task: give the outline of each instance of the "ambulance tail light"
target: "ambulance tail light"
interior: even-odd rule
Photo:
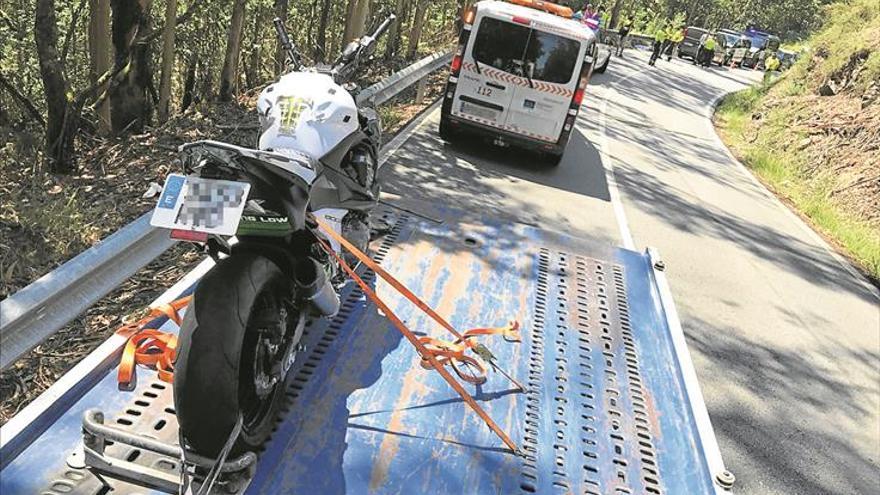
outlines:
[[[454,76],[458,76],[461,68],[462,58],[461,54],[456,54],[453,58],[450,66],[451,74]]]
[[[577,88],[574,93],[572,101],[572,106],[576,108],[580,106],[582,102],[588,81],[588,76],[582,76],[580,80]]]

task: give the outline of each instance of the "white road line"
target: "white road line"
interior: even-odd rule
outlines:
[[[643,68],[622,78],[619,77],[608,82],[608,86],[603,87],[604,98],[601,106],[599,128],[601,144],[598,150],[601,158],[609,191],[609,196],[618,225],[623,247],[630,250],[636,250],[635,246],[621,199],[614,171],[613,159],[609,151],[610,143],[607,131],[607,108],[610,95],[607,93],[612,90],[612,84],[618,84],[642,73],[647,69]]]
[[[854,266],[833,248],[812,228],[797,215],[771,191],[765,187],[747,167],[735,157],[716,131],[712,120],[716,109],[723,97],[730,93],[725,93],[715,97],[707,108],[706,122],[718,146],[723,149],[729,160],[737,165],[741,172],[767,197],[777,204],[792,221],[796,225],[811,239],[828,253],[846,272],[872,296],[880,300],[880,291],[863,276]]]

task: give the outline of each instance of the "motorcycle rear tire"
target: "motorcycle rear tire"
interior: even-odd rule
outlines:
[[[276,264],[264,257],[253,253],[240,253],[220,261],[199,283],[181,325],[173,388],[176,413],[181,430],[190,448],[202,455],[216,458],[228,439],[240,413],[244,418],[242,430],[231,452],[235,454],[254,449],[265,441],[274,425],[283,394],[283,380],[261,400],[255,393],[253,381],[257,334],[248,324],[266,295],[277,294],[281,297],[291,293],[292,283]],[[257,412],[250,417],[254,406]]]

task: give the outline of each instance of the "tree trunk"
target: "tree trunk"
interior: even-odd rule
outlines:
[[[219,97],[221,101],[231,101],[238,89],[238,69],[240,54],[243,20],[246,0],[235,0],[228,34],[226,52],[223,68],[221,74],[220,88]]]
[[[248,59],[245,69],[246,83],[248,88],[256,88],[260,83],[260,38],[261,14],[262,10],[259,7],[253,11],[253,25],[252,36],[253,36]]]
[[[311,3],[309,11],[309,20],[307,30],[307,43],[303,50],[314,51],[316,45],[314,39],[314,20],[316,15],[317,9],[318,0],[311,0]]]
[[[109,0],[90,0],[90,15],[88,29],[90,73],[90,80],[93,85],[102,74],[106,73],[111,67],[110,11],[110,5]],[[98,120],[97,124],[99,135],[109,135],[111,127],[110,105],[106,101],[96,108]],[[98,89],[99,94],[106,91],[106,85]]]
[[[57,173],[68,173],[74,171],[74,141],[76,129],[70,129],[68,123],[69,102],[68,97],[69,87],[62,69],[57,47],[58,37],[54,0],[37,0],[35,7],[35,28],[34,32],[42,82],[44,89],[47,108],[47,121],[45,137],[44,159],[50,171]]]
[[[620,9],[622,5],[622,0],[615,0],[611,11],[611,15],[610,19],[609,26],[606,26],[606,29],[613,29],[617,27],[619,20]]]
[[[347,6],[345,28],[342,40],[344,46],[351,41],[364,35],[366,22],[369,15],[370,5],[370,0],[350,0]]]
[[[355,38],[352,34],[354,30],[354,24],[356,20],[358,4],[359,0],[348,0],[345,16],[345,20],[343,36],[343,45]]]
[[[361,37],[365,34],[367,18],[369,18],[370,6],[370,0],[358,0],[357,7],[355,14],[356,18],[352,28],[352,39],[356,39]]]
[[[406,0],[397,0],[395,6],[394,14],[398,17],[392,23],[389,29],[386,40],[386,48],[384,56],[386,60],[391,60],[396,53],[400,43],[400,38],[403,15],[403,11],[405,8]]]
[[[415,57],[417,53],[419,43],[423,30],[426,14],[427,4],[427,0],[419,0],[416,9],[415,16],[410,34],[409,43],[407,53],[407,57],[411,59]]]
[[[195,100],[194,93],[196,74],[196,56],[190,56],[187,67],[183,91],[183,95],[181,105],[181,111],[185,112]]]
[[[174,67],[175,49],[175,39],[177,8],[177,0],[166,0],[165,23],[162,38],[163,43],[162,60],[162,68],[159,92],[158,115],[158,119],[160,123],[164,123],[167,119],[170,113],[171,89],[171,80]]]
[[[326,31],[328,26],[329,16],[332,5],[331,0],[323,0],[317,35],[317,37],[314,58],[325,62],[327,54]]]
[[[139,42],[138,37],[149,33],[149,11],[151,0],[111,0],[113,24],[112,29],[112,39],[115,52],[115,68],[124,67],[116,77],[115,84],[111,84],[110,99],[112,129],[114,133],[131,132],[137,133],[142,132],[151,112],[150,90],[152,86],[150,62],[149,43]]]
[[[276,77],[280,76],[284,69],[286,54],[281,45],[281,43],[276,41],[276,48],[274,58],[275,62],[274,66],[275,70],[274,74]],[[275,0],[274,9],[276,18],[279,18],[286,23],[288,16],[288,12],[289,4],[288,0]]]

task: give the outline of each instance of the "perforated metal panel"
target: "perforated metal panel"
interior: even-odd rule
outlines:
[[[525,451],[520,488],[525,493],[662,494],[656,465],[651,412],[647,405],[629,319],[623,270],[619,265],[542,248],[539,252],[534,319],[529,341],[529,372],[523,433]]]

